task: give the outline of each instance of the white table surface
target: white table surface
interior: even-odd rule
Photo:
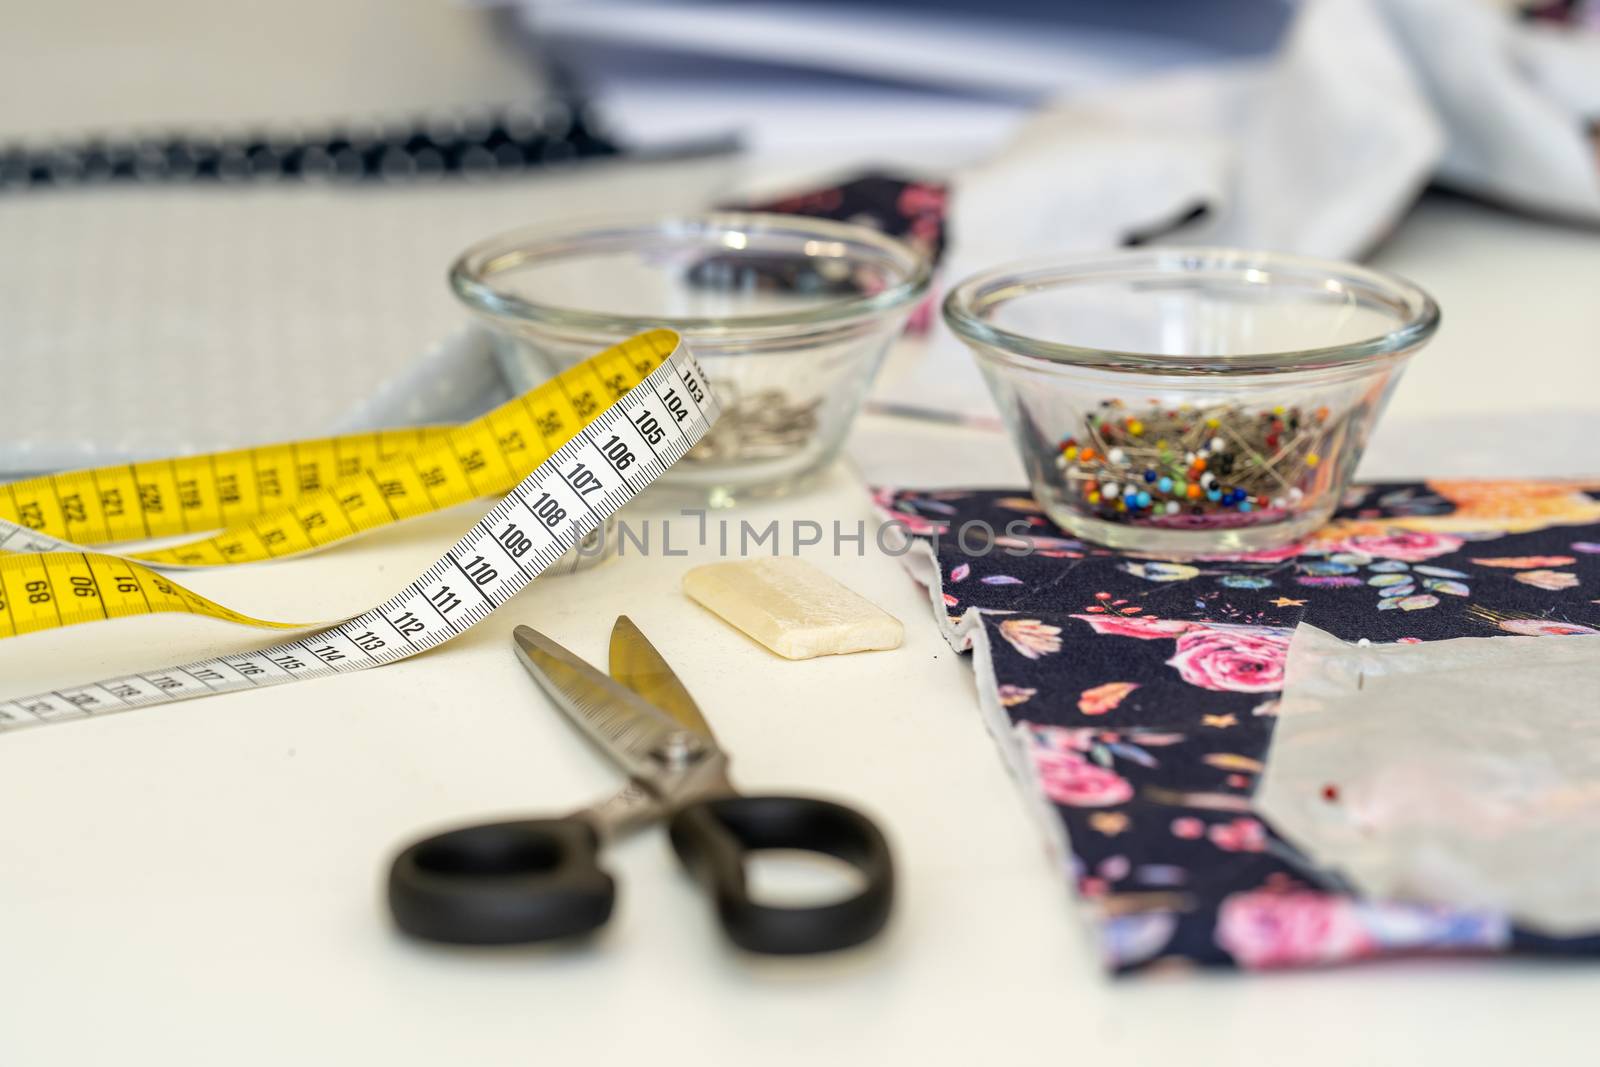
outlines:
[[[1408,961],[1266,977],[1203,972],[1109,981],[1101,973],[1056,858],[1046,853],[979,717],[969,665],[937,636],[922,591],[879,554],[809,557],[907,622],[906,645],[894,652],[793,663],[778,660],[684,600],[680,574],[704,554],[681,521],[673,539],[689,556],[619,559],[589,573],[537,583],[498,615],[445,649],[384,670],[5,736],[0,750],[0,1064],[411,1064],[754,1063],[1415,1064],[1592,1063],[1597,966],[1532,960]],[[397,936],[386,919],[380,881],[391,849],[419,830],[497,814],[563,810],[617,785],[613,772],[537,695],[507,649],[511,626],[527,621],[597,659],[616,613],[628,612],[682,670],[753,788],[834,793],[872,810],[890,830],[902,877],[898,909],[888,934],[872,947],[820,961],[761,961],[730,952],[657,831],[626,842],[611,855],[624,896],[605,935],[584,948],[484,952],[424,946]],[[1437,292],[1448,324],[1402,386],[1371,469],[1396,473],[1458,464],[1479,436],[1504,471],[1600,470],[1595,450],[1551,456],[1516,427],[1592,423],[1600,388],[1600,238],[1444,201],[1424,206],[1379,258]],[[434,517],[303,561],[193,576],[198,589],[259,614],[325,618],[375,604],[434,557],[472,518],[472,509]],[[244,632],[181,618],[115,622],[0,644],[4,690],[23,692],[259,643]],[[872,418],[858,426],[856,450],[871,477],[908,484],[1016,478],[1008,447],[995,435]],[[815,492],[726,517],[873,521],[855,471],[842,464]],[[643,500],[629,514],[636,524],[671,510]],[[1479,435],[1464,420],[1488,415],[1502,427]],[[1454,426],[1456,446],[1437,444],[1436,426]]]

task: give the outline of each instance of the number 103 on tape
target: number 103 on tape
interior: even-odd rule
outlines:
[[[248,653],[234,654],[0,701],[0,732],[369,668],[402,659],[442,644],[478,623],[552,565],[693,447],[721,412],[698,364],[670,330],[642,335],[592,359],[590,364],[640,345],[656,353],[657,366],[586,423],[516,485],[446,553],[390,600],[346,621]],[[20,560],[51,577],[34,594],[117,582],[119,565],[148,579],[152,573],[127,558],[84,552],[49,551],[35,557],[0,555],[0,580]],[[261,625],[281,625],[249,619],[167,582],[175,597],[202,602],[208,609],[178,606],[156,610],[186,610]],[[0,596],[28,595],[27,583],[0,582]]]

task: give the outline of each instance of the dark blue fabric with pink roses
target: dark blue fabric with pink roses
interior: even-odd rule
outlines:
[[[1081,897],[1095,910],[1107,965],[1126,972],[1173,960],[1254,968],[1325,964],[1393,953],[1426,951],[1600,953],[1600,935],[1556,940],[1519,930],[1505,916],[1360,897],[1299,853],[1251,810],[1251,797],[1268,752],[1290,635],[1302,619],[1349,641],[1409,642],[1478,636],[1600,633],[1600,487],[1566,483],[1434,482],[1358,487],[1331,523],[1303,545],[1215,562],[1169,563],[1129,559],[1066,537],[1023,493],[879,491],[885,517],[903,523],[937,564],[948,636],[991,660],[996,700],[1012,729],[1002,742],[1063,825]]]

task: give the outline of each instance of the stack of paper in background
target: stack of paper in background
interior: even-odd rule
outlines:
[[[1179,67],[1270,51],[1289,15],[1279,0],[1242,3],[1211,0],[1089,0],[1067,4],[1046,0],[764,0],[728,4],[711,0],[505,0],[519,3],[527,25],[549,56],[568,68],[605,111],[616,135],[636,145],[655,146],[736,131],[755,154],[801,156],[824,149],[834,165],[931,157],[945,164],[957,153],[973,157],[1000,147],[1030,110],[1054,97]]]

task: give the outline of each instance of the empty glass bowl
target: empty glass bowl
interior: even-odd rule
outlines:
[[[912,247],[866,227],[795,216],[724,212],[711,214],[530,230],[503,235],[469,249],[452,267],[451,284],[458,297],[493,329],[500,343],[498,355],[515,388],[527,388],[609,345],[650,328],[676,329],[701,363],[724,411],[706,438],[662,479],[722,507],[744,496],[784,492],[834,458],[888,348],[929,283],[930,263]]]
[[[1058,525],[1083,538],[1133,553],[1166,556],[1242,553],[1274,548],[1303,538],[1329,518],[1356,468],[1369,434],[1408,358],[1430,338],[1439,323],[1439,310],[1428,294],[1402,279],[1354,265],[1240,250],[1175,248],[1137,250],[1010,266],[976,275],[953,289],[944,303],[945,322],[972,348],[1027,467],[1035,498]]]

